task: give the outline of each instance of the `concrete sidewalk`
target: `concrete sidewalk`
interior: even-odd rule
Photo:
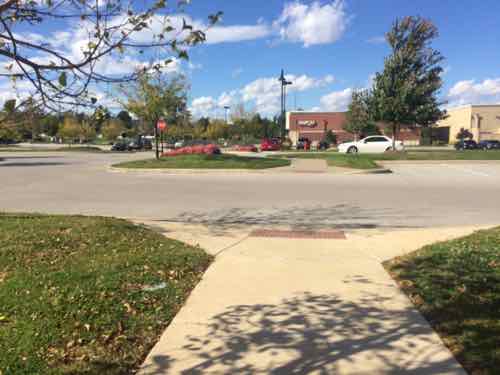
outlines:
[[[413,307],[381,266],[382,261],[418,248],[422,245],[463,235],[477,228],[449,228],[445,229],[401,231],[384,233],[371,231],[348,234],[346,240],[314,240],[255,238],[235,228],[215,233],[203,227],[187,227],[176,225],[165,225],[166,235],[188,242],[199,244],[218,256],[175,319],[165,332],[144,363],[141,374],[405,374],[466,374],[420,314]]]

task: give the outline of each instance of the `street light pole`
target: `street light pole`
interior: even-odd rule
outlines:
[[[282,68],[281,72],[281,76],[280,74],[279,80],[281,83],[281,119],[280,123],[281,137],[284,138],[285,136],[286,128],[285,130],[286,124],[286,87],[287,85],[291,85],[294,83],[290,81],[287,81],[285,77],[284,71]]]

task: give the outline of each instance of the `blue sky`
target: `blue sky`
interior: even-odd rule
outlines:
[[[440,95],[452,106],[470,103],[500,103],[500,0],[421,0],[415,1],[393,0],[252,0],[192,0],[185,14],[172,16],[178,21],[186,18],[197,27],[205,28],[207,15],[220,10],[224,12],[223,22],[207,31],[208,43],[190,49],[190,63],[176,61],[168,67],[170,72],[186,74],[191,84],[190,107],[194,116],[223,116],[223,106],[243,103],[247,109],[256,111],[266,116],[273,116],[279,112],[279,84],[277,79],[282,67],[293,82],[288,97],[288,108],[331,111],[346,110],[353,89],[369,87],[371,78],[375,72],[382,70],[384,58],[390,51],[382,37],[397,17],[418,15],[431,19],[438,27],[440,35],[433,45],[445,55],[444,87]],[[81,46],[87,44],[81,25],[45,23],[32,29],[22,28],[16,31],[26,39],[33,41],[48,41],[55,47],[74,57],[81,55]],[[142,62],[136,55],[130,54],[120,58],[110,57],[100,63],[99,70],[107,74],[125,74]],[[112,101],[104,92],[103,87],[96,87],[100,103],[112,105]],[[4,89],[0,96],[1,101],[13,93],[5,88],[5,82],[0,82]],[[139,38],[148,38],[144,33]]]
[[[277,77],[282,66],[289,74],[320,80],[329,75],[335,77],[332,82],[302,87],[289,94],[288,107],[293,109],[296,101],[298,107],[306,109],[341,110],[345,108],[350,89],[368,86],[372,74],[382,69],[384,57],[390,52],[382,37],[396,18],[408,15],[419,15],[431,19],[438,27],[440,35],[433,45],[446,56],[443,95],[453,106],[473,102],[489,103],[500,102],[500,2],[493,0],[472,1],[430,0],[409,1],[393,0],[298,1],[258,0],[252,1],[250,7],[246,1],[194,1],[192,8],[194,18],[201,18],[208,12],[220,9],[225,13],[221,26],[245,25],[250,26],[266,25],[271,29],[267,35],[247,40],[203,45],[192,52],[192,62],[202,66],[190,72],[192,88],[191,98],[200,106],[194,110],[198,115],[220,112],[215,109],[222,93],[233,93],[233,102],[243,101],[241,90],[259,79]],[[296,25],[304,32],[308,30],[309,14],[323,30],[334,25],[338,30],[320,41],[308,43],[307,37],[295,38],[280,35],[280,29]],[[281,17],[287,6],[304,10],[300,16],[276,26],[276,21]],[[249,100],[244,103],[250,108],[270,112],[277,105],[256,105],[254,101]],[[264,96],[268,94],[265,87],[260,87]],[[322,9],[332,10],[322,13],[329,16],[321,17]]]

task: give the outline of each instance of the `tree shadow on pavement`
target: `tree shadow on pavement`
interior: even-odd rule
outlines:
[[[312,374],[410,374],[414,375],[451,374],[465,374],[447,351],[443,354],[441,345],[430,337],[431,330],[421,316],[411,308],[387,309],[383,305],[389,300],[373,295],[366,295],[355,302],[342,299],[333,295],[320,295],[304,293],[276,304],[237,305],[212,318],[208,327],[196,331],[201,333],[187,337],[187,343],[181,348],[172,350],[173,357],[169,357],[169,353],[152,357],[144,369],[145,374],[166,374],[167,369],[179,374]],[[175,363],[181,357],[183,362]]]
[[[176,222],[190,224],[203,224],[215,235],[223,235],[228,231],[234,229],[245,228],[249,226],[260,227],[278,226],[304,230],[341,229],[347,230],[360,229],[393,228],[415,228],[419,226],[410,223],[407,213],[393,209],[367,209],[350,205],[341,204],[333,206],[318,206],[259,209],[235,208],[202,212],[188,211],[171,218],[159,220],[161,222]]]

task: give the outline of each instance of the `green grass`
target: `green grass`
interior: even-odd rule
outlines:
[[[500,160],[500,150],[483,151],[481,150],[459,151],[412,151],[396,153],[368,154],[342,154],[333,152],[290,153],[279,156],[289,158],[321,158],[327,161],[329,166],[333,166],[360,169],[367,169],[380,168],[376,161],[407,160],[440,160],[444,161],[449,160]]]
[[[151,230],[120,219],[96,217],[0,214],[0,373],[7,374],[128,374],[138,367],[200,279],[212,258],[200,249],[169,239]],[[158,290],[150,287],[164,286]]]
[[[262,169],[286,166],[290,165],[290,161],[285,159],[264,158],[254,157],[246,157],[227,154],[215,155],[184,155],[164,157],[159,160],[152,159],[127,162],[114,165],[114,167],[138,169]]]
[[[385,263],[385,267],[399,283],[401,287],[424,315],[465,368],[472,374],[490,375],[497,374],[500,365],[500,227],[477,232],[469,236],[428,246],[406,256],[400,257]]]

